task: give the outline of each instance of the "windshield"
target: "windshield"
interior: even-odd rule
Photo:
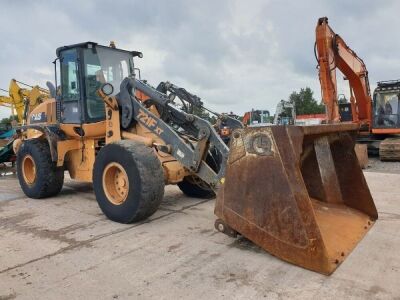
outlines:
[[[121,83],[124,78],[133,74],[133,56],[128,52],[121,51],[111,48],[101,47],[97,47],[93,49],[84,49],[84,71],[85,81],[87,113],[90,119],[103,119],[105,115],[104,103],[102,99],[97,95],[97,91],[103,83],[109,83],[113,85],[114,89],[113,95],[117,94]]]
[[[399,109],[399,92],[388,92],[386,93],[378,93],[375,95],[376,99],[375,104],[375,125],[382,127],[392,127],[397,126],[399,121],[398,117]]]

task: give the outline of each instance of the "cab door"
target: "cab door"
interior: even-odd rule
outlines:
[[[69,124],[80,124],[82,120],[81,95],[81,88],[78,63],[78,50],[74,48],[72,49],[65,50],[60,53],[61,88],[62,115],[62,123]]]

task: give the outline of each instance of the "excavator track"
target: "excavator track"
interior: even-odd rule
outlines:
[[[400,137],[396,138],[387,138],[380,143],[379,152],[380,160],[383,161],[400,161]]]

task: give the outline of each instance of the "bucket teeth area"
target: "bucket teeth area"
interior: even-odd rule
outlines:
[[[368,187],[354,151],[355,138],[357,128],[351,124],[306,126],[276,126],[240,129],[235,131],[231,144],[231,150],[224,182],[217,195],[215,214],[231,228],[272,254],[282,259],[305,268],[326,274],[332,273],[364,236],[377,218],[377,212]]]

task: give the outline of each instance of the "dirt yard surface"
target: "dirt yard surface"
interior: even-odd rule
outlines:
[[[27,199],[21,191],[15,176],[0,177],[0,299],[225,299],[400,299],[400,185],[400,175],[366,172],[366,177],[379,212],[379,219],[366,236],[333,275],[329,277],[299,268],[275,258],[245,239],[232,239],[214,230],[213,200],[201,201],[186,197],[174,186],[167,187],[164,200],[158,212],[145,222],[129,225],[117,224],[106,219],[98,207],[90,184],[82,184],[67,180],[59,197],[42,200]]]
[[[369,161],[368,166],[365,170],[365,171],[372,172],[389,173],[400,174],[400,162],[384,162],[380,161],[378,157],[369,157]]]

